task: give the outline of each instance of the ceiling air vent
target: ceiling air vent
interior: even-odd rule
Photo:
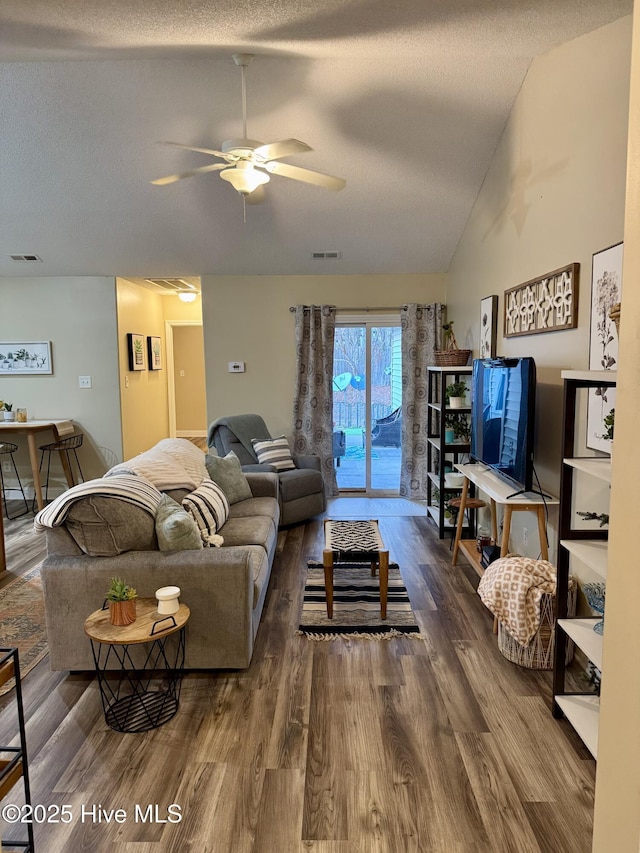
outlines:
[[[38,256],[34,254],[12,254],[9,256],[11,260],[17,262],[42,262],[42,259]]]
[[[191,291],[197,291],[197,288],[192,284],[181,279],[172,278],[154,279],[147,278],[147,282],[164,291],[170,292]]]
[[[336,260],[341,258],[341,251],[320,251],[318,252],[312,252],[312,258],[322,260],[329,260],[331,259]]]

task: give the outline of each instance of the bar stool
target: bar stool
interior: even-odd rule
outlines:
[[[48,488],[52,453],[57,451],[60,455],[62,464],[70,472],[73,485],[80,481],[84,482],[84,477],[82,472],[77,454],[77,448],[81,447],[83,443],[83,433],[79,433],[39,447],[41,453],[39,470],[42,471],[45,453],[48,453],[44,500],[46,504],[48,497]],[[73,454],[80,479],[76,481],[71,463],[71,458],[70,454]]]
[[[4,442],[0,444],[0,456],[5,455],[10,456],[18,486],[13,488],[9,487],[5,488],[5,483],[2,468],[2,464],[0,464],[0,482],[5,512],[7,519],[14,519],[22,516],[29,512],[30,510],[21,482],[13,454],[18,449],[18,445],[12,443]],[[6,497],[6,491],[15,490],[20,489],[25,506],[25,510],[15,515],[9,515],[8,505]]]

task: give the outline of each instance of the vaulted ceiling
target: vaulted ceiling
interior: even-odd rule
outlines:
[[[328,0],[266,0],[174,3],[166,0],[2,0],[0,20],[0,275],[111,275],[164,277],[218,274],[403,273],[446,271],[529,65],[536,55],[632,12],[632,0]],[[346,189],[336,193],[274,175],[266,188],[264,204],[248,206],[244,224],[242,198],[215,172],[156,187],[150,180],[216,162],[209,155],[157,144],[166,140],[217,150],[225,139],[242,136],[240,72],[230,56],[237,50],[256,54],[247,74],[248,136],[266,142],[295,137],[313,148],[286,161],[346,178]],[[36,254],[42,261],[28,264],[10,259],[11,254]],[[341,252],[339,259],[314,260],[313,252]]]

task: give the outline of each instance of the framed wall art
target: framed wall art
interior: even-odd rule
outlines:
[[[496,357],[497,339],[498,295],[493,295],[481,299],[480,322],[480,344],[479,348],[480,358],[492,358]]]
[[[129,371],[140,371],[145,370],[144,351],[144,336],[136,333],[128,333],[127,336],[129,363]]]
[[[570,329],[577,327],[579,263],[573,263],[505,291],[504,320],[504,337],[510,337]]]
[[[148,364],[150,370],[160,370],[163,368],[162,359],[161,337],[157,336],[147,336],[147,346]]]
[[[0,374],[4,376],[31,374],[52,374],[51,341],[19,341],[17,342],[0,342]]]
[[[621,303],[622,284],[623,244],[622,242],[593,254],[592,263],[591,311],[590,330],[589,370],[617,370],[618,348],[618,334],[616,322],[609,314]],[[611,452],[611,440],[603,437],[608,433],[605,420],[615,408],[615,388],[603,387],[589,390],[587,414],[587,447],[609,453]]]

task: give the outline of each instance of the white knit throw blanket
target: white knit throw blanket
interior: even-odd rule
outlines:
[[[189,440],[180,438],[163,439],[150,449],[129,460],[115,466],[107,472],[109,476],[132,471],[150,482],[159,490],[186,489],[193,492],[208,475],[205,463],[205,454]]]
[[[478,594],[485,605],[504,625],[511,636],[524,646],[528,645],[540,626],[540,604],[543,594],[556,594],[556,567],[546,561],[518,556],[506,556],[491,563],[485,571],[478,586]]]
[[[158,506],[162,498],[160,491],[144,479],[134,474],[121,474],[97,479],[78,484],[57,497],[37,514],[34,520],[34,530],[42,533],[45,529],[61,525],[75,502],[89,496],[114,497],[140,507],[155,517]]]

